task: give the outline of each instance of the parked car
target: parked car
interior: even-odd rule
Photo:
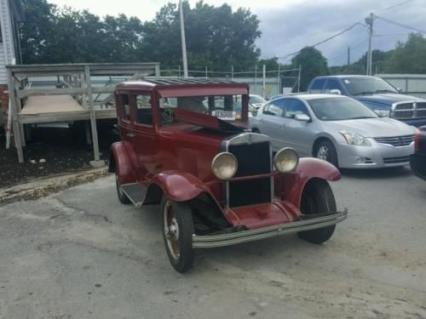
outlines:
[[[270,136],[274,151],[284,147],[293,147],[301,156],[312,156],[328,161],[337,167],[346,168],[375,168],[407,165],[414,150],[414,140],[415,128],[398,121],[388,118],[379,118],[376,114],[359,102],[351,98],[344,96],[321,94],[301,94],[277,99],[267,103],[254,119],[250,119],[253,130]]]
[[[263,96],[252,94],[250,94],[249,97],[249,106],[255,110],[257,111],[261,106],[262,106],[268,101],[262,97]]]
[[[361,102],[382,117],[390,117],[406,123],[410,125],[419,126],[426,125],[426,100],[417,97],[401,94],[397,89],[381,78],[372,76],[348,75],[340,75],[338,76],[322,76],[314,78],[309,85],[308,90],[311,93],[330,93],[339,94],[352,97]]]
[[[426,180],[426,126],[420,128],[417,132],[415,140],[415,150],[416,148],[415,154],[411,156],[410,165],[414,173],[421,178]]]
[[[171,265],[180,273],[190,269],[193,263],[194,249],[219,247],[257,240],[288,233],[298,233],[301,238],[313,243],[320,244],[332,236],[336,223],[346,218],[346,212],[337,212],[334,196],[328,182],[339,180],[340,172],[327,162],[314,159],[300,159],[292,148],[282,148],[272,157],[269,137],[249,131],[248,114],[248,85],[238,83],[209,80],[183,80],[159,79],[127,82],[118,85],[115,92],[118,124],[122,141],[112,144],[109,170],[115,173],[118,198],[122,204],[133,203],[136,207],[152,204],[160,204],[163,223],[162,231],[166,249]],[[237,97],[241,98],[243,105],[240,112],[234,111],[234,103],[238,106]],[[203,104],[207,99],[208,107]]]

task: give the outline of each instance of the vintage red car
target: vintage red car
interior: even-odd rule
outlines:
[[[336,224],[346,218],[347,212],[337,212],[334,196],[328,182],[340,179],[340,172],[327,162],[311,158],[300,159],[293,149],[283,148],[273,155],[269,137],[250,131],[248,123],[248,109],[249,89],[247,85],[228,81],[181,79],[147,79],[119,84],[115,90],[118,124],[122,141],[112,144],[109,170],[115,172],[118,197],[123,204],[132,203],[136,206],[160,204],[163,221],[163,234],[167,253],[172,266],[179,272],[185,272],[193,266],[194,249],[219,247],[247,242],[284,234],[298,233],[300,237],[312,243],[321,244],[332,236]]]

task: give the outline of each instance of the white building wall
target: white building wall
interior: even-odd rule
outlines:
[[[15,64],[16,59],[14,45],[14,39],[12,31],[11,18],[10,8],[9,4],[9,0],[0,0],[0,21],[2,37],[2,43],[0,43],[0,85],[7,84],[7,74],[5,66],[11,64]]]

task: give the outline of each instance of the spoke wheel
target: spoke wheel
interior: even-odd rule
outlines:
[[[119,179],[118,181],[118,177],[116,174],[116,189],[118,198],[121,203],[126,205],[130,204],[130,201],[126,194],[123,191],[120,186]]]
[[[336,212],[336,202],[332,191],[328,183],[322,180],[310,182],[305,188],[302,197],[301,208],[301,212],[306,215],[320,213],[329,213]],[[314,244],[320,244],[330,239],[333,234],[335,229],[335,225],[325,227],[301,232],[298,233],[299,238]]]
[[[168,256],[171,264],[175,269],[177,271],[183,273],[192,268],[193,262],[192,236],[194,232],[194,229],[192,217],[192,211],[188,205],[171,201],[172,200],[163,199],[162,205],[163,221],[163,235]]]

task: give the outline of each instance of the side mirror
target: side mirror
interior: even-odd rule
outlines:
[[[299,114],[295,114],[294,119],[299,121],[306,122],[310,122],[311,120],[310,116],[306,115],[308,114],[301,113],[297,113]]]
[[[403,93],[403,90],[400,88],[398,87],[396,88],[398,93]]]
[[[333,89],[329,90],[330,95],[331,94],[340,95],[342,94],[340,90],[338,89]]]

